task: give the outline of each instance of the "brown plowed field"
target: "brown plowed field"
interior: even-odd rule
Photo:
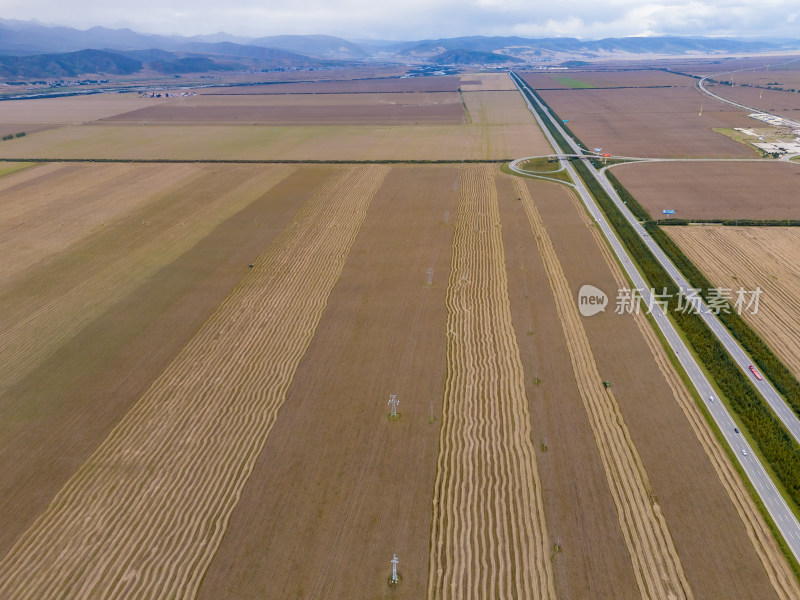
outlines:
[[[800,205],[797,201],[798,182],[800,182],[800,164],[784,162],[765,161],[756,163],[745,162],[739,163],[708,162],[696,163],[657,163],[615,166],[613,172],[653,218],[660,218],[663,209],[676,209],[675,217],[687,219],[800,219]]]
[[[762,543],[757,553],[750,541],[744,542],[752,528],[752,517],[745,524],[740,516],[741,497],[733,504],[728,486],[721,483],[717,470],[687,417],[685,402],[681,402],[674,391],[677,384],[674,374],[665,379],[663,358],[652,360],[651,341],[644,340],[635,321],[630,315],[614,315],[614,300],[621,278],[614,263],[609,263],[606,250],[598,250],[597,242],[591,239],[596,233],[582,207],[576,207],[572,198],[564,193],[561,198],[535,193],[538,186],[551,185],[534,182],[528,184],[567,279],[574,303],[581,286],[589,282],[609,294],[610,305],[604,312],[582,320],[600,376],[596,386],[602,391],[602,379],[610,380],[621,418],[627,426],[631,442],[638,452],[649,482],[649,500],[661,510],[694,598],[782,598],[782,592],[775,592],[769,577],[776,572],[771,565],[768,573],[760,556],[764,556]],[[710,553],[708,547],[726,548],[724,552]],[[788,566],[782,565],[784,575]]]
[[[428,598],[556,598],[550,555],[551,548],[546,526],[524,382],[524,373],[512,322],[493,169],[489,167],[468,167],[463,173],[447,298],[447,377],[445,383],[438,467],[434,490],[428,592]]]
[[[781,91],[738,86],[714,85],[709,87],[710,91],[724,98],[758,109],[774,113],[782,117],[796,121],[800,121],[800,94],[795,92]],[[751,120],[751,126],[763,126],[762,122]]]
[[[579,89],[542,91],[540,95],[561,118],[568,120],[568,126],[589,148],[602,147],[605,152],[626,156],[674,158],[690,157],[707,158],[757,158],[757,154],[751,149],[713,131],[714,128],[749,127],[754,123],[744,112],[710,99],[693,88],[670,88],[636,89]]]
[[[667,86],[690,87],[694,85],[695,79],[663,71],[650,70],[632,71],[623,70],[617,71],[579,71],[571,70],[563,73],[521,73],[524,80],[535,89],[570,89],[572,85],[567,85],[562,78],[574,79],[596,88]]]
[[[204,579],[199,598],[276,599],[321,597],[363,599],[391,597],[417,600],[424,597],[427,578],[432,486],[435,474],[445,367],[445,301],[456,208],[457,167],[394,167],[373,201],[307,352],[300,363],[286,401],[233,516],[225,538]],[[395,551],[403,584],[390,592],[387,583]],[[389,423],[387,402],[391,393],[398,394],[400,419]],[[427,287],[427,268],[434,268],[433,285]],[[444,212],[450,212],[449,225],[443,223]],[[432,408],[436,422],[428,422]]]
[[[351,93],[420,92],[454,92],[458,90],[460,80],[458,76],[430,76],[432,77],[382,78],[282,83],[274,83],[256,86],[240,86],[224,88],[211,88],[198,92],[204,95],[270,94],[328,94]]]
[[[191,125],[196,124],[290,125],[350,124],[355,125],[384,124],[461,124],[464,120],[464,112],[458,95],[453,92],[435,94],[359,94],[279,96],[199,96],[177,99],[169,103],[161,103],[104,119],[103,123],[122,123],[137,122],[151,125],[162,123]]]
[[[800,378],[800,269],[797,264],[800,253],[800,230],[795,228],[698,226],[664,228],[715,286],[732,289],[736,301],[735,290],[762,290],[755,315],[751,310],[742,310],[741,315],[753,325],[762,337],[796,376]]]
[[[281,405],[296,368],[307,346],[369,204],[389,168],[376,166],[345,170],[316,193],[266,252],[255,263],[255,269],[225,302],[59,494],[50,507],[15,545],[0,566],[0,588],[4,595],[31,594],[41,598],[68,595],[75,597],[161,596],[193,597],[222,537],[227,522]]]

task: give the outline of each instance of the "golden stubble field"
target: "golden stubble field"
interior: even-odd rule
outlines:
[[[580,318],[574,296],[586,281],[609,290],[625,281],[573,194],[556,185],[504,176],[496,165],[352,165],[50,164],[17,169],[1,178],[0,214],[9,260],[0,277],[0,342],[10,350],[0,400],[0,597],[307,598],[780,598],[800,596],[800,590],[758,513],[646,323],[621,314]],[[526,123],[509,91],[464,92],[465,101],[489,122]],[[400,585],[388,585],[393,552],[400,556]],[[387,420],[389,393],[400,398],[398,421]]]
[[[740,314],[752,325],[796,376],[800,376],[800,273],[797,258],[800,253],[800,232],[797,228],[783,227],[745,227],[696,226],[665,228],[668,233],[714,285],[731,290],[735,302],[737,290],[762,290],[757,304]],[[747,306],[751,295],[747,295],[743,307]]]

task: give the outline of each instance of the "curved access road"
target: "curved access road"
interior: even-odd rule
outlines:
[[[745,438],[737,432],[735,423],[725,406],[717,400],[714,388],[659,304],[650,292],[647,284],[629,256],[592,196],[586,189],[569,160],[562,158],[561,162],[575,182],[574,188],[603,233],[634,286],[642,291],[643,300],[648,307],[652,306],[652,313],[659,328],[706,405],[727,443],[733,450],[743,469],[795,557],[800,561],[800,524]],[[759,383],[749,370],[749,360],[718,319],[703,304],[700,314],[726,346],[743,369],[763,395],[770,392],[776,396],[771,403],[783,408],[782,413],[787,420],[796,423],[793,434],[797,440],[800,435],[800,422],[765,379]],[[610,182],[588,162],[588,169],[610,196],[660,263],[670,274],[681,289],[687,290],[691,287],[620,199]],[[520,77],[512,72],[511,76],[546,137],[557,154],[559,146],[522,90],[530,89]],[[583,153],[545,106],[531,93],[533,99],[570,144],[576,156]]]

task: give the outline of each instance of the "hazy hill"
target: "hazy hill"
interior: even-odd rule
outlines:
[[[248,43],[252,45],[283,49],[320,59],[347,60],[354,60],[366,58],[370,55],[358,45],[341,38],[323,35],[279,35],[253,39]]]
[[[513,56],[507,56],[492,52],[474,51],[458,49],[459,50],[448,50],[429,59],[430,63],[442,65],[482,65],[497,64],[520,63],[525,62],[521,59]]]
[[[73,77],[86,74],[100,74],[127,75],[134,73],[142,69],[143,65],[141,61],[113,53],[96,50],[82,50],[77,52],[54,54],[43,54],[28,56],[0,56],[0,76],[7,78],[54,78]]]

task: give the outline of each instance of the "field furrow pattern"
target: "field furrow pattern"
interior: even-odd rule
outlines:
[[[434,494],[428,590],[428,598],[480,599],[491,598],[555,598],[553,572],[530,423],[531,416],[525,392],[523,367],[512,323],[493,167],[477,166],[463,170],[450,278],[447,295],[447,379],[445,384],[440,449]]]
[[[0,563],[0,598],[193,598],[227,527],[227,523],[284,400],[296,368],[307,347],[371,201],[390,167],[366,166],[343,170],[318,189],[274,242],[256,261],[253,269],[52,502],[50,506]]]

